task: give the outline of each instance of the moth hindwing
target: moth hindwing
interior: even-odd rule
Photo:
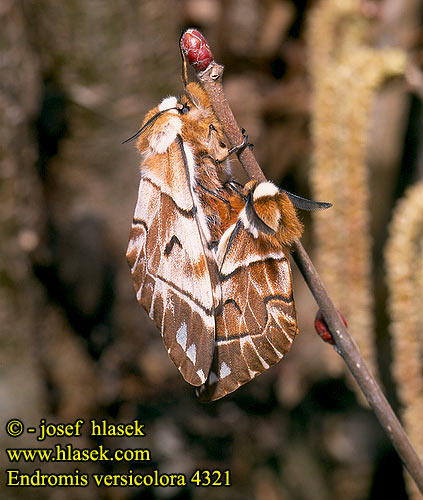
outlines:
[[[170,357],[186,381],[198,387],[200,400],[215,400],[233,391],[279,361],[289,349],[297,331],[288,254],[289,244],[301,234],[302,228],[289,197],[270,183],[250,182],[244,187],[232,182],[225,136],[212,110],[208,97],[198,84],[189,83],[182,98],[168,97],[147,114],[140,132],[137,146],[142,156],[140,185],[127,254],[138,300],[158,327]]]

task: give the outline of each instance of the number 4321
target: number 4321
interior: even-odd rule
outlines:
[[[189,481],[194,484],[198,487],[214,487],[231,486],[230,477],[230,470],[221,471],[219,470],[198,470],[194,472]]]

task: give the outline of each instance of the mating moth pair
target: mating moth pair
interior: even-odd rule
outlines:
[[[142,156],[140,184],[127,253],[127,257],[138,300],[158,327],[169,355],[187,382],[198,387],[197,393],[204,402],[221,398],[266,370],[286,354],[298,332],[287,251],[291,242],[302,234],[302,227],[289,196],[271,183],[250,181],[244,187],[232,180],[229,155],[246,144],[233,148],[227,146],[222,128],[213,111],[207,95],[198,83],[188,83],[182,98],[168,97],[146,115],[142,128],[133,138],[139,137],[137,146]]]

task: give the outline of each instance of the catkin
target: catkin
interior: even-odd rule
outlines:
[[[308,41],[313,89],[312,108],[312,130],[313,150],[311,179],[314,198],[330,201],[334,206],[329,210],[315,214],[314,225],[316,241],[316,261],[326,286],[337,307],[342,313],[364,357],[374,372],[377,373],[374,334],[373,302],[370,222],[368,169],[366,163],[366,149],[371,107],[378,87],[386,78],[403,73],[405,68],[405,54],[399,50],[381,50],[366,46],[367,21],[359,10],[359,2],[352,0],[327,0],[320,3],[312,15],[308,33]],[[342,362],[332,356],[328,362],[332,372],[339,372],[342,368]]]
[[[393,361],[392,372],[397,385],[398,396],[402,406],[402,419],[407,433],[419,456],[423,460],[423,316],[422,312],[423,300],[423,182],[419,182],[408,189],[405,195],[397,204],[389,230],[389,237],[385,253],[386,278],[389,296],[388,309],[391,320],[390,331],[392,338]],[[407,476],[407,487],[411,499],[421,498],[413,480]]]

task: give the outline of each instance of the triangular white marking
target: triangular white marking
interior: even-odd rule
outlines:
[[[196,372],[197,374],[200,378],[202,385],[205,382],[206,378],[202,369],[201,369]]]
[[[224,362],[223,361],[220,367],[220,378],[222,378],[222,379],[229,375],[230,375],[231,371],[230,367]]]
[[[195,344],[191,344],[191,346],[187,349],[186,353],[188,357],[192,362],[195,366],[196,360],[196,348]]]
[[[185,322],[184,321],[178,330],[176,335],[176,339],[177,343],[181,346],[184,351],[186,350],[187,340],[187,326]]]

